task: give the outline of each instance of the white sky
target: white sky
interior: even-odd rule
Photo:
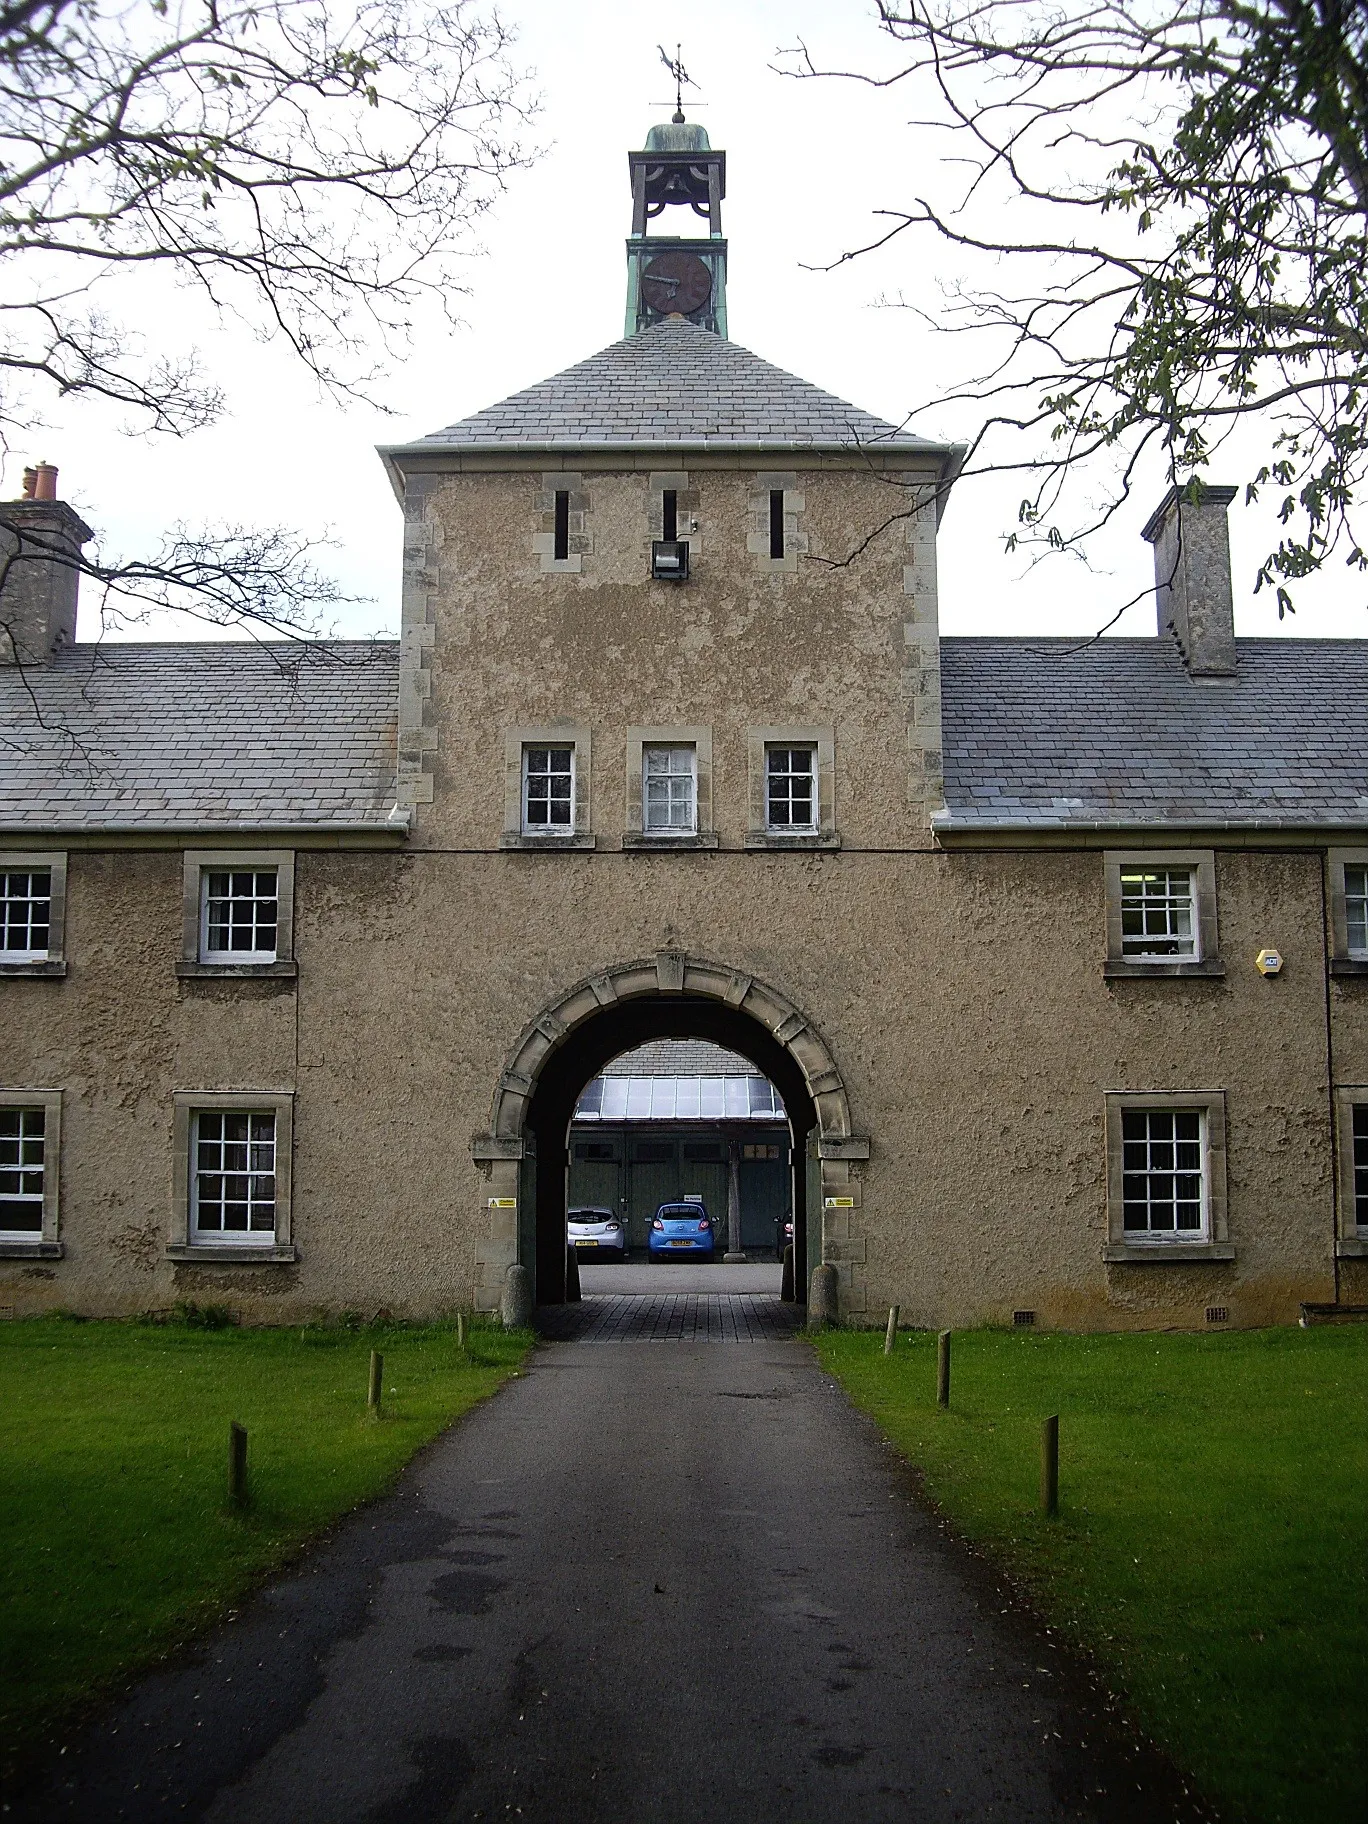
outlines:
[[[63,495],[98,526],[110,550],[147,549],[172,522],[288,523],[337,541],[327,561],[349,593],[370,599],[336,614],[337,632],[397,631],[400,515],[373,448],[440,427],[591,354],[621,336],[630,205],[625,152],[670,112],[670,83],[655,46],[684,35],[683,57],[706,104],[691,111],[728,155],[729,314],[732,337],[765,358],[897,423],[968,360],[960,343],[877,301],[899,291],[933,313],[953,270],[927,241],[906,244],[832,274],[807,271],[876,231],[871,212],[935,185],[935,141],[906,122],[914,98],[851,84],[789,80],[771,70],[777,49],[805,38],[817,60],[835,67],[888,67],[892,52],[862,0],[696,0],[686,12],[622,0],[511,0],[502,8],[545,103],[538,130],[548,150],[540,165],[514,178],[470,263],[464,329],[431,326],[381,390],[390,414],[327,402],[283,350],[262,346],[236,324],[204,320],[193,300],[146,290],[132,308],[170,350],[193,338],[229,392],[233,411],[223,424],[178,443],[129,436],[88,404],[57,412],[29,450],[16,449],[4,485],[14,496],[24,460],[59,462]],[[1151,579],[1150,553],[1137,534],[1155,498],[1145,495],[1088,571],[1066,559],[1030,572],[1000,549],[1021,487],[964,484],[951,501],[940,538],[942,626],[948,632],[1091,633]],[[1339,571],[1297,591],[1298,615],[1280,630],[1299,635],[1363,634],[1368,588]],[[1280,631],[1271,601],[1249,593],[1268,527],[1232,508],[1237,626],[1246,635]],[[965,436],[970,421],[930,410],[915,423],[927,435]],[[1153,605],[1127,613],[1116,632],[1153,632]],[[81,637],[96,636],[95,616],[85,616]],[[185,638],[183,622],[156,631]],[[1211,480],[1242,480],[1214,466]]]

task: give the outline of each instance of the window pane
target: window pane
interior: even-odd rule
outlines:
[[[696,784],[695,749],[691,746],[649,747],[643,750],[643,827],[648,830],[691,834],[696,828]]]
[[[779,831],[812,829],[816,827],[815,749],[810,747],[771,747],[766,750],[766,815],[768,827]]]
[[[716,1077],[705,1077],[700,1079],[700,1118],[710,1120],[723,1118],[725,1111],[723,1079]]]
[[[1368,956],[1368,866],[1345,866],[1344,881],[1348,948],[1353,955]]]
[[[1357,1226],[1368,1229],[1368,1104],[1355,1104],[1352,1113],[1352,1137],[1353,1151],[1355,1218]]]
[[[531,830],[569,830],[573,822],[573,748],[532,748],[524,750],[524,826]]]
[[[277,948],[278,916],[278,870],[230,870],[206,870],[203,877],[203,948],[206,956],[235,960],[274,959]]]
[[[1205,1221],[1203,1114],[1192,1110],[1122,1110],[1122,1226],[1128,1236],[1193,1237],[1204,1233]]]
[[[0,952],[7,961],[44,958],[48,952],[51,909],[51,870],[0,872]]]
[[[1196,957],[1195,924],[1195,870],[1127,868],[1121,871],[1121,909],[1122,951],[1125,956],[1180,959]]]
[[[0,1231],[24,1235],[41,1234],[44,1184],[45,1110],[41,1108],[0,1108]]]
[[[677,1080],[676,1105],[676,1115],[679,1120],[701,1119],[701,1085],[698,1077],[683,1077]]]
[[[200,1111],[193,1118],[194,1181],[192,1195],[192,1228],[194,1233],[261,1237],[275,1230],[275,1114],[271,1110]]]

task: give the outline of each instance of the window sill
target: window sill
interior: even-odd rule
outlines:
[[[816,832],[788,834],[764,831],[751,831],[744,838],[744,849],[756,851],[782,851],[786,850],[832,852],[840,850],[840,838],[837,834]]]
[[[1350,977],[1368,975],[1368,959],[1347,957],[1332,957],[1329,964],[1329,971],[1332,976]]]
[[[1222,958],[1215,957],[1196,961],[1142,961],[1108,957],[1104,965],[1104,978],[1110,979],[1203,978],[1219,978],[1225,975],[1225,966]]]
[[[40,1239],[28,1240],[4,1239],[0,1241],[0,1259],[61,1259],[64,1255],[64,1245],[61,1241]]]
[[[40,961],[0,963],[0,978],[42,978],[55,979],[65,977],[67,973],[67,962],[63,959],[48,959]]]
[[[719,845],[719,837],[713,833],[694,833],[673,835],[655,832],[628,832],[621,837],[623,850],[629,852],[683,850],[689,851],[716,850]]]
[[[1171,1262],[1195,1262],[1234,1261],[1235,1246],[1227,1242],[1190,1242],[1186,1243],[1107,1243],[1103,1253],[1104,1262],[1113,1263],[1161,1264]]]
[[[589,851],[595,848],[597,839],[591,834],[549,835],[544,836],[516,833],[504,833],[499,840],[499,849],[529,851],[543,850],[558,851]]]
[[[203,1243],[167,1247],[166,1258],[178,1263],[191,1263],[239,1265],[292,1263],[298,1259],[297,1249],[291,1244],[254,1246],[250,1245],[219,1245]]]
[[[180,979],[218,978],[237,979],[292,979],[298,977],[298,963],[293,960],[284,959],[269,963],[215,963],[183,960],[177,963],[175,973]]]
[[[1337,1241],[1336,1253],[1339,1258],[1368,1258],[1368,1235],[1361,1234],[1353,1237],[1342,1237]]]

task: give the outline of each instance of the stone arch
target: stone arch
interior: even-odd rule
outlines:
[[[583,979],[548,1003],[520,1034],[494,1089],[489,1132],[475,1137],[472,1151],[490,1186],[476,1251],[476,1303],[488,1309],[497,1303],[507,1265],[519,1257],[518,1202],[528,1194],[525,1172],[527,1116],[544,1069],[574,1034],[615,1007],[662,997],[714,1004],[754,1022],[796,1065],[815,1114],[816,1152],[820,1167],[822,1259],[839,1260],[860,1191],[851,1180],[850,1163],[869,1158],[869,1142],[854,1133],[847,1089],[832,1054],[810,1019],[782,992],[747,972],[671,949],[650,958],[614,965]],[[859,1302],[848,1262],[841,1273],[847,1302]]]

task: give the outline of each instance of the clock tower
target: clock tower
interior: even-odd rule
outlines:
[[[722,234],[720,205],[725,193],[725,152],[712,150],[704,127],[688,122],[678,107],[670,123],[650,128],[644,150],[628,152],[633,204],[632,231],[627,243],[628,279],[625,335],[629,337],[666,317],[679,314],[726,339],[726,242]],[[706,236],[649,235],[649,225],[670,206],[688,206],[707,223]]]

